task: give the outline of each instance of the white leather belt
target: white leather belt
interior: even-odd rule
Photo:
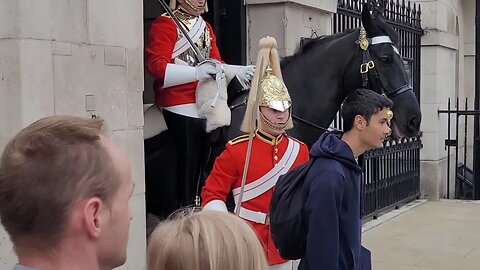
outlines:
[[[188,103],[186,104],[176,105],[167,107],[163,107],[162,109],[178,114],[194,118],[200,118],[198,114],[198,110],[196,104],[192,103]]]
[[[256,211],[254,211],[241,207],[240,206],[239,216],[244,219],[257,223],[262,224],[269,225],[270,220],[269,219],[269,215],[270,214]]]

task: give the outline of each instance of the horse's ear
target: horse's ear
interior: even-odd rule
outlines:
[[[362,14],[361,16],[362,24],[364,27],[366,31],[368,36],[371,37],[378,35],[378,29],[374,23],[374,19],[373,19],[369,9],[369,5],[366,3],[364,3],[362,9]]]
[[[373,16],[374,20],[381,19],[385,20],[383,16],[383,15],[385,12],[385,8],[384,4],[383,4],[379,2],[375,2],[377,3],[372,3],[373,7],[371,10],[372,10],[372,18]]]
[[[366,29],[371,27],[372,23],[372,18],[369,10],[368,5],[367,3],[364,3],[362,8],[362,12],[361,17],[362,23],[363,25]]]

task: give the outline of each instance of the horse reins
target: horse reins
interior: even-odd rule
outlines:
[[[334,131],[342,131],[338,129],[333,127],[325,128],[310,122],[304,119],[292,114],[292,118],[297,120],[301,122],[317,129],[319,129],[326,132],[329,131],[333,130]]]

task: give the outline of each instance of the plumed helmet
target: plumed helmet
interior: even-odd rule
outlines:
[[[261,95],[260,99],[259,106],[265,106],[283,112],[289,109],[291,105],[291,99],[286,86],[278,77],[274,75],[272,69],[269,67],[267,67],[265,74],[262,79],[260,84],[261,86]]]
[[[259,111],[260,106],[268,107],[283,112],[290,109],[292,102],[288,90],[283,81],[277,49],[277,43],[275,39],[268,36],[261,39],[259,43],[259,50],[257,58],[255,73],[250,91],[244,119],[241,127],[241,131],[249,133],[252,127],[256,128],[252,121],[263,120]],[[293,123],[290,116],[286,124],[277,128],[285,129],[289,129],[293,127]]]

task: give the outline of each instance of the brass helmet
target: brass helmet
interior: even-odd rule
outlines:
[[[263,106],[267,107],[283,112],[287,110],[291,107],[291,99],[287,89],[283,81],[273,74],[273,70],[268,66],[265,74],[260,83],[262,89],[260,99],[259,106]]]
[[[203,12],[208,12],[208,8],[207,1],[205,0],[205,3],[203,7],[194,5],[190,0],[184,0],[187,5],[191,8],[196,11],[201,11],[203,8]],[[176,9],[177,9],[177,4],[178,0],[170,0],[169,4],[170,8],[172,11]]]
[[[259,43],[260,49],[258,53],[254,78],[253,78],[244,119],[241,128],[242,131],[248,133],[256,129],[256,122],[260,121],[272,128],[278,130],[285,130],[293,127],[291,115],[286,123],[278,124],[273,123],[269,120],[260,112],[259,107],[264,106],[283,112],[290,109],[292,102],[288,90],[283,81],[280,66],[278,53],[276,49],[277,45],[275,38],[267,37],[261,39]]]

